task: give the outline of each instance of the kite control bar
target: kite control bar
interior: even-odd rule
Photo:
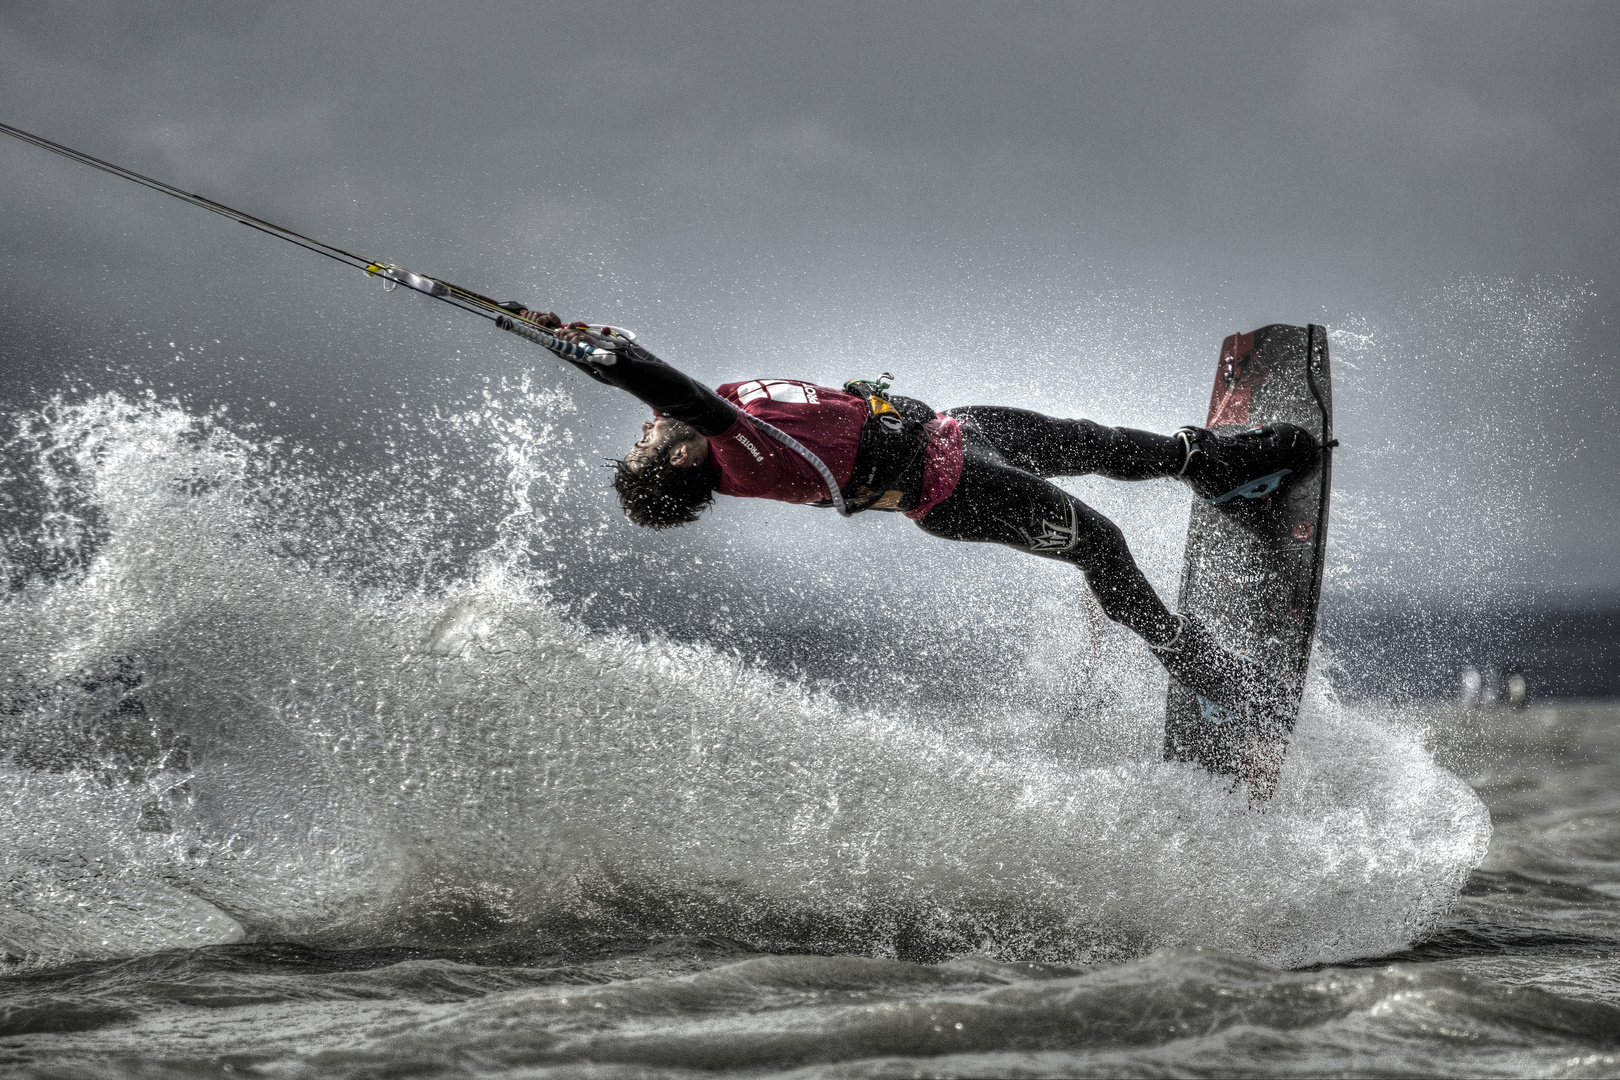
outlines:
[[[636,338],[629,332],[604,326],[580,324],[598,344],[578,344],[564,340],[516,314],[511,308],[470,290],[384,262],[378,262],[303,235],[203,197],[2,123],[0,132],[110,174],[174,197],[386,280],[388,289],[401,285],[495,322],[496,326],[541,346],[566,360],[610,367],[615,362],[614,347],[621,342],[633,342]]]

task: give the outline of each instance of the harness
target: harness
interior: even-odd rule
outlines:
[[[852,478],[841,494],[849,514],[869,509],[904,511],[914,509],[920,501],[928,438],[925,425],[936,418],[931,408],[919,400],[888,394],[893,376],[885,372],[877,380],[850,380],[843,389],[866,400],[869,412],[861,428]],[[832,505],[828,500],[816,505]]]

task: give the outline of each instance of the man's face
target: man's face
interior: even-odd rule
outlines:
[[[688,424],[668,417],[658,417],[641,424],[641,437],[626,455],[625,460],[633,471],[638,471],[648,462],[655,460],[668,448],[673,447],[670,457],[671,463],[678,467],[698,464],[707,457],[707,440]]]

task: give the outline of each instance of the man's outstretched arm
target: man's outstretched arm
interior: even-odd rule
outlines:
[[[615,364],[599,369],[601,380],[630,393],[659,413],[687,423],[706,437],[719,436],[735,423],[738,410],[714,391],[674,368],[637,344],[627,342],[617,350]]]
[[[571,361],[595,379],[626,391],[662,414],[689,424],[705,437],[721,435],[736,421],[738,409],[710,389],[669,365],[641,346],[627,342],[615,342],[615,362],[610,366],[598,366],[587,362]],[[554,313],[523,311],[521,317],[554,332],[561,339],[581,344],[597,345],[600,341],[588,330],[562,326],[561,321]]]

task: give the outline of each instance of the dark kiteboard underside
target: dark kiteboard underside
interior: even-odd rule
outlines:
[[[1224,644],[1251,657],[1287,683],[1292,707],[1285,721],[1260,722],[1240,719],[1171,680],[1166,709],[1165,759],[1197,763],[1216,773],[1245,779],[1253,796],[1266,797],[1274,786],[1300,701],[1314,632],[1323,571],[1330,485],[1332,402],[1326,328],[1271,325],[1247,334],[1234,334],[1223,341],[1206,426],[1224,434],[1274,422],[1293,423],[1311,432],[1325,448],[1309,473],[1283,477],[1281,487],[1266,495],[1264,482],[1217,505],[1199,499],[1192,509],[1180,593],[1180,610],[1204,620]]]

